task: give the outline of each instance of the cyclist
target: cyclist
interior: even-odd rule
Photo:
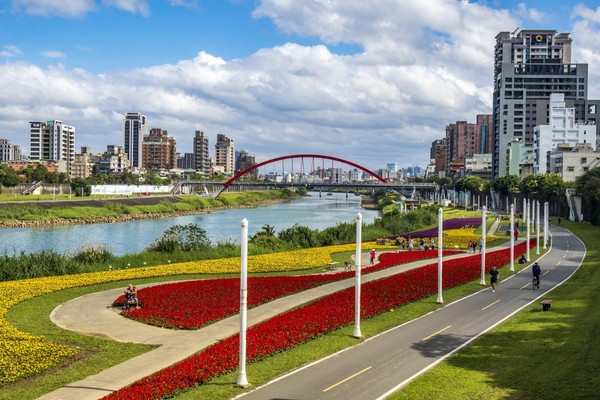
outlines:
[[[534,288],[539,288],[540,282],[540,277],[541,269],[538,263],[536,262],[535,262],[532,267],[532,271],[534,282]]]

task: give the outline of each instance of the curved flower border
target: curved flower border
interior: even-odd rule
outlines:
[[[354,288],[349,288],[317,300],[297,309],[287,312],[249,328],[247,332],[247,361],[251,362],[260,360],[318,337],[352,323],[354,319]],[[129,386],[105,396],[103,400],[147,400],[164,398],[174,392],[192,388],[238,367],[239,335],[234,335],[181,362],[142,379]],[[395,307],[429,296],[437,291],[437,263],[371,282],[362,285],[361,306],[361,318],[371,317]],[[443,287],[448,288],[460,285],[478,278],[481,272],[481,254],[445,261],[444,266]],[[502,267],[510,261],[510,249],[504,249],[489,254],[487,258],[486,273],[493,267]],[[526,242],[515,246],[515,256],[526,252]]]

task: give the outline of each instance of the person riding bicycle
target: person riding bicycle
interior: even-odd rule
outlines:
[[[532,267],[532,272],[535,282],[535,287],[539,288],[540,282],[540,277],[541,269],[538,263],[536,262],[535,262]]]

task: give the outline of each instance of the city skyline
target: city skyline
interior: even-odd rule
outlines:
[[[122,145],[122,118],[126,112],[138,112],[148,117],[148,127],[164,129],[177,139],[178,153],[192,152],[195,131],[204,131],[213,143],[219,133],[236,140],[236,148],[249,151],[259,162],[287,154],[318,153],[348,159],[371,169],[383,168],[392,161],[400,166],[427,166],[431,142],[443,137],[445,126],[459,120],[474,121],[477,114],[491,114],[494,38],[499,32],[520,29],[550,29],[570,33],[573,40],[573,62],[589,63],[589,98],[600,98],[600,43],[598,35],[600,8],[592,8],[590,0],[571,7],[557,1],[420,1],[338,2],[313,1],[294,4],[277,0],[249,1],[194,1],[174,0],[158,4],[142,1],[86,1],[60,2],[14,0],[0,7],[0,62],[0,137],[20,146],[29,155],[29,122],[57,119],[76,128],[76,149],[87,145],[94,152],[103,152],[108,144]]]

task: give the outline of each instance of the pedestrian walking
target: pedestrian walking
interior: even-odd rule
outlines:
[[[374,249],[373,248],[370,252],[370,264],[373,265],[374,265],[374,261],[376,256],[376,253]]]
[[[490,281],[492,289],[492,292],[495,292],[496,287],[498,280],[499,275],[499,271],[495,268],[497,267],[492,267],[492,268],[489,273],[490,275]]]

